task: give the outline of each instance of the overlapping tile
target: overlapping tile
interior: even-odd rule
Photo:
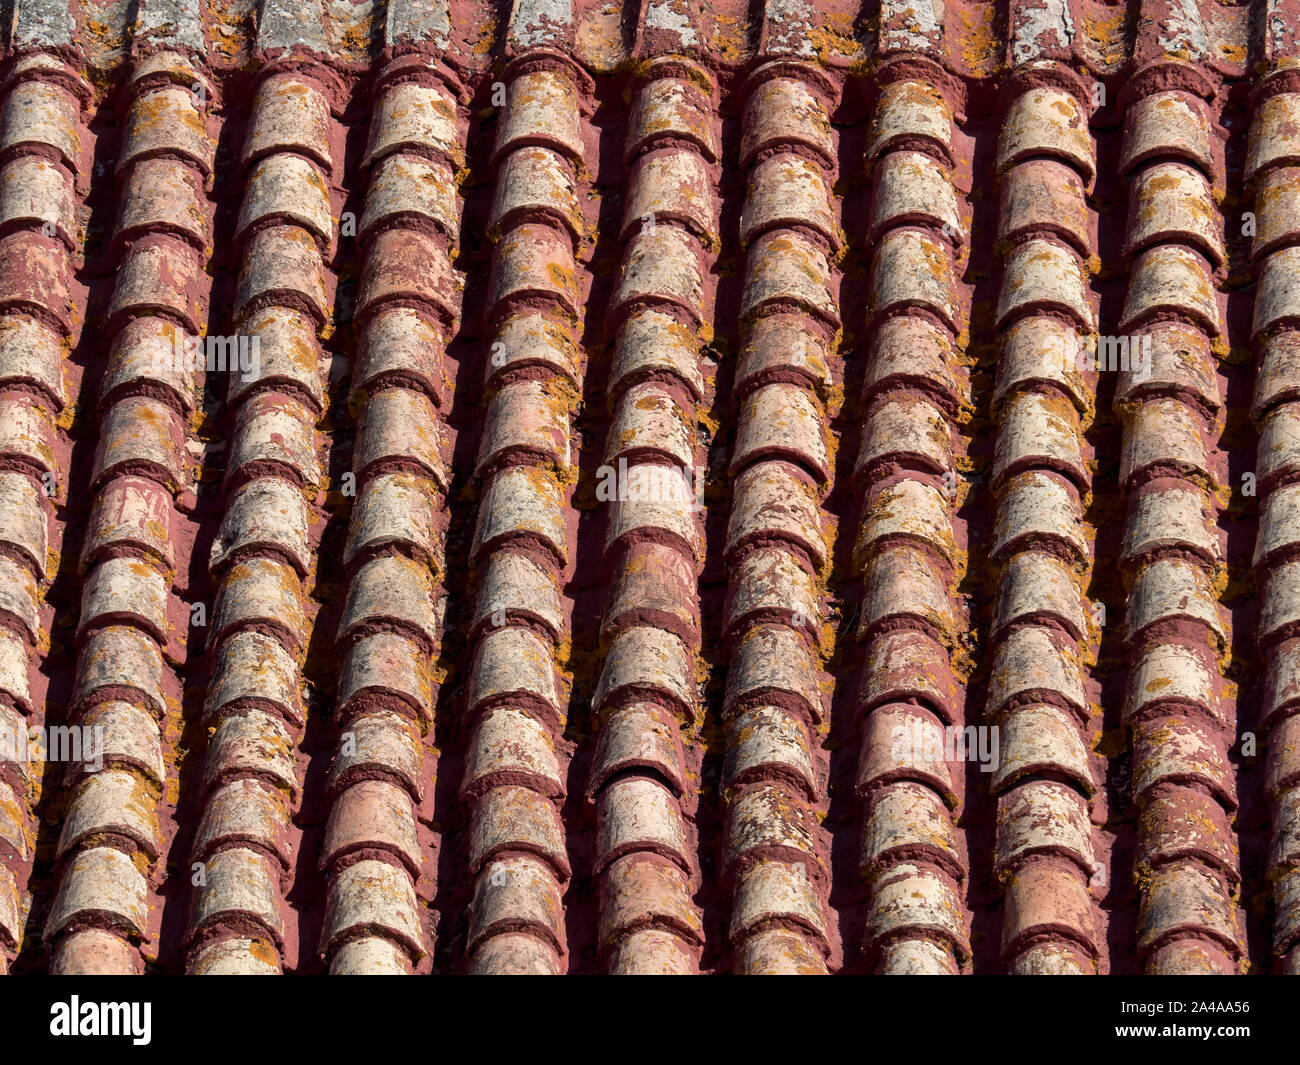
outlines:
[[[73,45],[68,24],[45,21],[40,10],[18,9],[14,34],[32,50],[8,62],[0,89],[0,185],[4,185],[4,234],[0,239],[0,361],[0,476],[5,512],[0,523],[0,554],[5,572],[0,647],[0,728],[5,736],[0,761],[0,972],[24,942],[28,892],[37,836],[30,800],[40,793],[45,763],[65,764],[73,787],[94,759],[81,743],[85,721],[73,719],[71,730],[33,698],[31,682],[50,647],[50,634],[42,622],[42,590],[56,574],[60,531],[49,528],[56,506],[68,500],[69,468],[58,420],[67,402],[62,365],[73,334],[81,325],[71,292],[75,256],[83,245],[78,207],[87,189],[91,154],[85,138],[91,90],[81,73],[59,53]],[[127,932],[106,949],[113,967],[133,967],[127,940],[145,935],[144,878],[130,860],[138,845],[121,832],[109,846],[81,851],[69,865],[47,931],[55,932],[93,909]],[[100,817],[115,824],[121,790],[83,798],[84,823]],[[138,847],[156,857],[157,841],[148,837],[147,813],[138,826],[145,834]],[[80,842],[67,827],[59,851],[65,856]],[[77,872],[78,863],[108,863],[102,874]],[[48,746],[58,728],[68,748],[61,756]],[[33,751],[33,738],[44,742]]]
[[[366,157],[370,181],[358,229],[363,259],[359,314],[360,348],[354,380],[360,427],[349,488],[356,494],[346,546],[348,581],[339,632],[338,744],[328,786],[330,808],[321,863],[329,872],[327,914],[321,947],[333,973],[403,973],[430,949],[419,915],[416,887],[425,861],[416,814],[431,775],[422,741],[432,722],[435,678],[429,661],[440,641],[435,599],[444,564],[445,442],[439,410],[446,402],[443,360],[447,337],[459,314],[459,297],[450,263],[459,231],[459,204],[454,175],[464,159],[458,123],[460,84],[433,52],[417,51],[396,58],[379,73]],[[431,21],[399,21],[400,11],[389,11],[387,38],[426,41],[440,23],[436,6]],[[397,281],[414,270],[442,281],[440,286],[415,293]]]
[[[668,31],[653,2],[643,6],[639,33],[644,65],[635,83],[623,156],[626,170],[619,274],[605,323],[615,338],[607,398],[613,415],[602,458],[619,482],[604,505],[605,557],[613,575],[600,631],[605,654],[593,701],[598,733],[588,792],[597,816],[595,867],[599,888],[599,945],[607,972],[631,974],[697,972],[704,926],[693,899],[700,875],[694,831],[682,808],[687,788],[682,742],[691,743],[699,713],[696,668],[701,636],[697,577],[703,562],[703,528],[699,511],[704,472],[696,426],[705,313],[704,275],[718,244],[716,195],[717,125],[712,114],[717,88],[710,73],[694,59],[691,39],[701,29],[694,7],[678,33]]]
[[[309,634],[305,582],[314,570],[314,506],[320,483],[315,425],[320,415],[319,384],[311,380],[320,337],[331,324],[324,265],[334,239],[330,191],[339,143],[329,101],[337,89],[332,72],[305,50],[269,55],[298,37],[296,17],[276,3],[266,3],[260,13],[262,65],[238,166],[245,180],[237,236],[240,268],[233,311],[233,336],[257,341],[258,355],[227,399],[232,436],[220,524],[208,562],[217,594],[209,652],[214,667],[202,711],[208,742],[203,756],[201,817],[190,857],[197,874],[186,941],[186,971],[203,974],[280,972],[286,943],[284,892],[296,859],[289,836],[291,815],[301,798],[302,779],[296,751],[306,721],[300,670]],[[323,950],[329,953],[349,913],[333,880]],[[295,357],[286,347],[309,353],[306,382],[282,373]],[[354,877],[384,878],[388,865],[362,861],[351,867]],[[401,911],[404,901],[399,882],[385,885],[392,909]],[[311,4],[301,14],[310,22]]]
[[[1252,411],[1259,433],[1256,469],[1260,499],[1260,526],[1255,551],[1256,582],[1261,596],[1259,637],[1264,646],[1266,668],[1260,722],[1268,734],[1268,762],[1265,785],[1272,814],[1272,836],[1268,862],[1274,905],[1273,950],[1285,972],[1300,972],[1300,909],[1296,885],[1300,870],[1296,793],[1295,696],[1294,690],[1297,578],[1293,548],[1295,515],[1289,504],[1296,480],[1290,433],[1298,409],[1292,384],[1295,296],[1285,282],[1290,269],[1288,254],[1300,236],[1296,226],[1298,215],[1288,189],[1297,171],[1290,125],[1300,100],[1293,66],[1277,55],[1275,65],[1256,91],[1247,165],[1258,223],[1252,247],[1257,279],[1253,328],[1257,373]]]
[[[830,880],[825,842],[819,838],[817,805],[824,796],[823,774],[812,753],[825,718],[821,668],[825,620],[822,601],[829,556],[821,507],[828,471],[821,389],[840,318],[830,287],[830,263],[843,244],[831,202],[833,146],[829,117],[839,90],[818,68],[776,56],[755,68],[746,84],[741,155],[748,164],[748,181],[740,228],[746,255],[740,353],[736,376],[737,444],[732,456],[733,499],[725,546],[730,598],[723,620],[726,643],[733,649],[723,711],[727,739],[723,785],[729,820],[724,875],[732,885],[730,928],[737,973],[825,973],[830,946],[826,908]],[[783,26],[785,49],[798,50],[793,27]]]
[[[1125,637],[1130,665],[1130,690],[1124,713],[1133,741],[1133,794],[1139,818],[1135,874],[1141,894],[1137,945],[1145,971],[1157,973],[1233,972],[1242,950],[1242,929],[1235,896],[1240,874],[1236,835],[1229,822],[1238,802],[1226,758],[1235,734],[1220,699],[1219,663],[1229,635],[1220,616],[1215,588],[1222,586],[1223,562],[1217,526],[1219,476],[1212,458],[1223,406],[1215,377],[1214,348],[1224,349],[1213,275],[1224,262],[1222,228],[1212,190],[1222,179],[1209,152],[1197,151],[1197,165],[1184,161],[1187,143],[1159,117],[1170,111],[1192,114],[1196,128],[1214,128],[1195,79],[1179,79],[1180,65],[1171,59],[1143,71],[1154,93],[1132,85],[1130,98],[1144,100],[1126,116],[1126,175],[1132,187],[1126,247],[1132,265],[1121,328],[1130,351],[1115,398],[1124,424],[1123,477],[1128,506],[1121,560],[1129,592]]]
[[[952,524],[957,478],[952,441],[959,409],[970,396],[958,353],[963,325],[955,301],[955,263],[967,236],[952,177],[953,102],[961,90],[938,65],[913,53],[924,42],[909,39],[890,54],[874,78],[874,100],[866,149],[872,180],[871,231],[873,235],[863,433],[854,471],[863,484],[863,510],[853,546],[853,562],[862,575],[863,599],[856,634],[865,651],[861,687],[854,702],[861,738],[855,786],[863,804],[860,868],[868,892],[864,950],[869,967],[880,973],[957,973],[971,958],[962,895],[968,867],[954,827],[960,792],[942,755],[944,730],[965,724],[950,660],[963,609],[955,598],[956,560]]]
[[[1097,167],[1089,128],[1089,88],[1062,63],[1019,40],[1013,50],[1020,61],[1006,83],[996,163],[1003,183],[999,231],[1003,268],[996,318],[999,339],[995,453],[991,474],[996,505],[994,559],[999,568],[999,593],[984,721],[999,730],[1000,761],[989,782],[997,801],[995,869],[1004,893],[1001,952],[1010,973],[1094,973],[1103,947],[1093,889],[1105,885],[1104,867],[1097,862],[1090,804],[1099,783],[1088,760],[1089,732],[1098,726],[1085,693],[1093,605],[1081,601],[1095,556],[1084,522],[1083,494],[1088,490],[1087,448],[1083,436],[1096,378],[1079,354],[1099,331],[1086,266],[1093,249],[1087,234],[1085,198]],[[1048,220],[1067,222],[1063,232]]]
[[[169,539],[186,496],[192,500],[191,450],[187,447],[202,379],[194,358],[201,278],[210,236],[210,211],[204,189],[214,150],[205,105],[216,97],[201,64],[189,52],[164,50],[141,59],[131,74],[115,238],[123,257],[109,312],[109,357],[98,401],[102,427],[90,484],[97,497],[78,568],[83,580],[74,720],[81,729],[98,732],[107,757],[101,772],[71,774],[69,805],[59,842],[60,886],[45,930],[56,972],[135,972],[141,965],[134,952],[157,936],[157,894],[166,871],[158,863],[163,839],[157,807],[169,785],[175,785],[164,762],[167,701],[180,686],[172,677],[185,632],[176,630],[176,618],[190,612],[174,595],[176,561]],[[107,849],[121,852],[120,873],[100,882]],[[159,273],[158,260],[171,265]]]
[[[22,0],[0,67],[0,937],[5,968],[76,972],[737,972],[1024,973],[1300,971],[1300,809],[1295,762],[1297,285],[1300,192],[1294,4],[1141,4],[1124,22],[1074,0],[1020,0],[992,12],[926,1],[850,11],[809,0],[646,2],[618,17],[590,0],[263,4],[248,18],[181,0],[144,0],[129,12]],[[30,729],[45,724],[103,738],[101,767],[17,755]]]
[[[470,973],[564,973],[569,957],[562,896],[572,871],[559,806],[568,789],[557,751],[568,719],[567,681],[561,674],[560,652],[570,637],[560,592],[573,563],[570,544],[577,519],[568,502],[573,480],[571,423],[582,373],[578,356],[579,278],[575,253],[584,228],[578,202],[580,170],[587,150],[580,102],[587,76],[560,48],[572,28],[521,3],[508,26],[510,62],[503,74],[492,160],[497,174],[489,228],[494,243],[487,311],[492,338],[481,354],[486,406],[475,474],[480,487],[472,553],[478,576],[470,638],[473,649],[465,703],[470,738],[460,796],[470,809],[468,871],[473,882],[467,948]]]

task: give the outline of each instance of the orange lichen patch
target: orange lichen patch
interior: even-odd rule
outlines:
[[[491,52],[495,41],[497,30],[497,19],[490,18],[481,23],[471,46],[474,55],[484,56]]]
[[[733,65],[742,61],[748,51],[747,42],[748,25],[743,21],[733,16],[717,13],[714,22],[714,35],[710,43],[711,50],[727,65]]]
[[[621,64],[627,61],[628,55],[623,39],[621,20],[622,16],[620,5],[609,3],[588,12],[576,31],[576,53],[596,73],[613,74]]]
[[[249,53],[252,36],[251,27],[254,5],[245,0],[209,0],[207,26],[211,53],[215,53],[214,58],[227,60],[227,66],[234,66],[245,61]]]
[[[854,21],[852,15],[844,12],[827,13],[820,26],[811,27],[810,37],[818,58],[822,64],[828,65],[845,60],[854,60],[860,56],[861,50],[859,42],[854,31]]]
[[[1002,61],[1003,40],[995,31],[996,5],[981,4],[954,7],[959,24],[957,28],[958,48],[966,65],[972,74],[978,77],[987,77],[997,73]]]
[[[127,41],[126,34],[95,19],[89,18],[82,21],[79,45],[92,69],[86,73],[93,75],[98,72],[92,68],[109,69],[124,57]]]
[[[1217,46],[1220,55],[1225,62],[1244,67],[1247,59],[1247,47],[1243,44],[1233,44],[1222,42]]]
[[[1086,13],[1081,16],[1082,34],[1081,48],[1090,60],[1106,70],[1114,69],[1122,63],[1127,52],[1126,31],[1126,9],[1121,6],[1111,9],[1103,9],[1095,14]]]
[[[327,26],[331,32],[331,43],[337,57],[345,62],[363,64],[369,59],[376,22],[373,7],[367,9],[361,5],[343,4],[331,4]],[[342,25],[342,33],[338,31],[344,19],[349,20]]]
[[[268,942],[261,939],[254,939],[249,942],[248,948],[249,954],[257,960],[269,966],[279,968],[280,964],[279,956],[274,947]]]
[[[694,658],[693,675],[699,690],[704,690],[709,686],[715,667],[701,654],[696,654]]]

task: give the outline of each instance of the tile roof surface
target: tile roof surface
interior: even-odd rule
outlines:
[[[17,972],[1223,973],[1300,971],[1300,0],[1023,0],[964,2],[474,0],[7,2],[0,110],[0,967]]]

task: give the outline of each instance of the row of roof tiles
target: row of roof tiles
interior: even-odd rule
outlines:
[[[736,84],[710,53],[700,9],[651,3],[637,17],[645,61],[629,81],[617,219],[594,225],[602,178],[591,73],[573,59],[571,8],[515,5],[497,78],[482,292],[463,287],[467,103],[485,75],[457,67],[441,10],[389,8],[388,19],[417,18],[432,48],[386,54],[374,67],[360,170],[348,172],[346,82],[310,9],[267,3],[243,147],[220,166],[216,152],[230,95],[192,45],[197,13],[177,8],[122,80],[125,129],[115,167],[112,288],[101,320],[99,393],[66,394],[68,349],[86,350],[81,205],[97,192],[89,85],[49,11],[0,86],[0,493],[0,688],[5,736],[57,721],[99,731],[105,767],[74,763],[62,781],[59,835],[48,858],[36,853],[50,772],[16,757],[0,766],[0,943],[32,950],[34,911],[53,972],[132,971],[170,951],[188,973],[276,973],[317,955],[332,973],[407,972],[431,967],[430,892],[467,900],[462,965],[470,972],[561,973],[575,966],[567,907],[590,888],[595,966],[610,972],[699,972],[710,950],[741,972],[828,972],[853,957],[880,973],[1093,972],[1128,963],[1111,948],[1112,786],[1120,774],[1136,811],[1132,964],[1151,972],[1237,971],[1247,962],[1233,685],[1239,613],[1225,607],[1227,264],[1221,70],[1200,53],[1181,7],[1160,17],[1184,28],[1124,108],[1118,167],[1127,185],[1121,300],[1104,314],[1094,276],[1101,241],[1093,92],[1045,21],[1070,22],[1069,6],[1015,8],[1015,60],[992,127],[996,233],[988,251],[974,246],[963,88],[924,25],[889,45],[902,53],[870,74],[865,222],[840,231],[840,137],[832,123],[844,83],[799,42],[799,11],[767,11],[768,59],[745,73],[735,151],[719,111]],[[1253,568],[1260,592],[1273,957],[1290,972],[1300,957],[1300,824],[1291,738],[1295,629],[1291,365],[1295,74],[1280,61],[1253,103],[1245,166],[1254,205],[1255,318],[1241,341],[1257,348],[1258,519]],[[257,358],[220,396],[227,434],[213,439],[198,378],[173,354],[214,312],[215,177],[241,192],[231,231],[231,335],[257,337]],[[1099,373],[1072,355],[1107,317],[1150,362],[1119,375],[1118,483],[1096,478]],[[1125,605],[1119,666],[1127,763],[1101,753],[1103,627],[1091,601],[1101,567]],[[31,677],[59,659],[43,590],[75,568],[76,656],[66,708],[33,691]],[[351,384],[326,378],[338,318],[341,217],[360,195]],[[832,784],[851,777],[860,939],[834,898]],[[434,793],[454,766],[459,884],[434,884]],[[90,440],[90,507],[76,560],[59,555],[78,440]],[[319,937],[303,945],[291,895],[305,852],[324,880]],[[935,749],[967,726],[997,731],[999,754],[990,774]],[[330,646],[329,751],[308,755],[306,734],[320,707],[309,651]],[[598,665],[574,655],[580,565],[599,599]],[[589,537],[575,482],[580,460],[619,474]],[[973,501],[987,503],[991,609],[972,594]],[[1118,558],[1100,558],[1091,507],[1104,495],[1123,508]],[[163,888],[182,869],[192,877],[179,941],[165,942]],[[198,680],[199,771],[181,773],[184,690]],[[356,425],[340,510],[327,497],[334,430]],[[860,386],[857,455],[837,456],[844,380]],[[305,843],[307,767],[328,762],[317,844]],[[972,922],[979,905],[1001,908],[996,960],[978,962]],[[841,255],[861,240],[863,306],[843,309]],[[993,305],[981,326],[966,271],[982,255],[994,269]],[[738,261],[734,328],[719,321],[721,255]],[[608,239],[615,272],[596,311],[591,238]],[[447,677],[447,600],[463,615],[463,661]],[[721,779],[715,793],[698,780],[709,730],[718,729]],[[591,314],[602,316],[609,370],[592,379]],[[736,340],[735,371],[717,374],[715,322]],[[583,400],[602,393],[609,425],[592,445]],[[992,862],[971,850],[980,809],[992,811]],[[729,411],[729,446],[718,470],[708,422]],[[744,184],[732,230],[722,214],[733,165]],[[827,736],[850,736],[856,764],[839,773]],[[983,372],[967,352],[979,328],[997,347]],[[981,460],[970,418],[991,419],[992,452]],[[723,952],[706,935],[712,906],[726,915]],[[212,619],[195,624],[195,587],[212,591]],[[197,475],[219,453],[225,476],[212,490]],[[438,728],[463,745],[454,761],[433,748]],[[987,487],[963,483],[974,461],[986,462]],[[576,781],[594,824],[571,814]],[[321,571],[339,571],[333,603]]]
[[[370,66],[383,49],[423,43],[453,56],[459,67],[481,69],[490,59],[494,39],[512,54],[546,46],[570,52],[587,68],[607,74],[632,57],[677,52],[735,67],[761,56],[784,56],[841,69],[895,53],[927,55],[965,78],[996,77],[1015,66],[1039,60],[1081,64],[1097,74],[1113,74],[1172,55],[1199,65],[1210,75],[1244,76],[1261,63],[1284,61],[1294,52],[1293,12],[1287,0],[1265,0],[1247,5],[1146,0],[1135,7],[1092,0],[1010,0],[1006,4],[889,0],[868,4],[771,0],[757,7],[731,0],[706,5],[693,0],[643,0],[631,12],[596,0],[521,0],[506,5],[486,0],[436,0],[426,3],[398,0],[377,7],[329,4],[241,3],[212,10],[194,0],[146,0],[128,9],[107,0],[10,0],[6,7],[7,42],[17,49],[77,50],[98,69],[112,69],[143,47],[163,46],[205,53],[214,69],[237,70],[252,56],[301,46],[357,72]]]

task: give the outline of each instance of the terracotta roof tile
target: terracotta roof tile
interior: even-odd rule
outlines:
[[[1292,7],[1154,3],[1111,31],[1076,0],[1016,0],[985,24],[949,4],[887,0],[876,11],[797,0],[751,5],[645,0],[618,18],[589,0],[392,0],[379,10],[268,0],[221,22],[194,0],[85,11],[55,1],[18,5],[0,60],[0,939],[0,972],[338,973],[1151,973],[1300,971],[1300,328],[1300,97]],[[33,727],[92,729],[104,759],[46,767],[19,742]]]

